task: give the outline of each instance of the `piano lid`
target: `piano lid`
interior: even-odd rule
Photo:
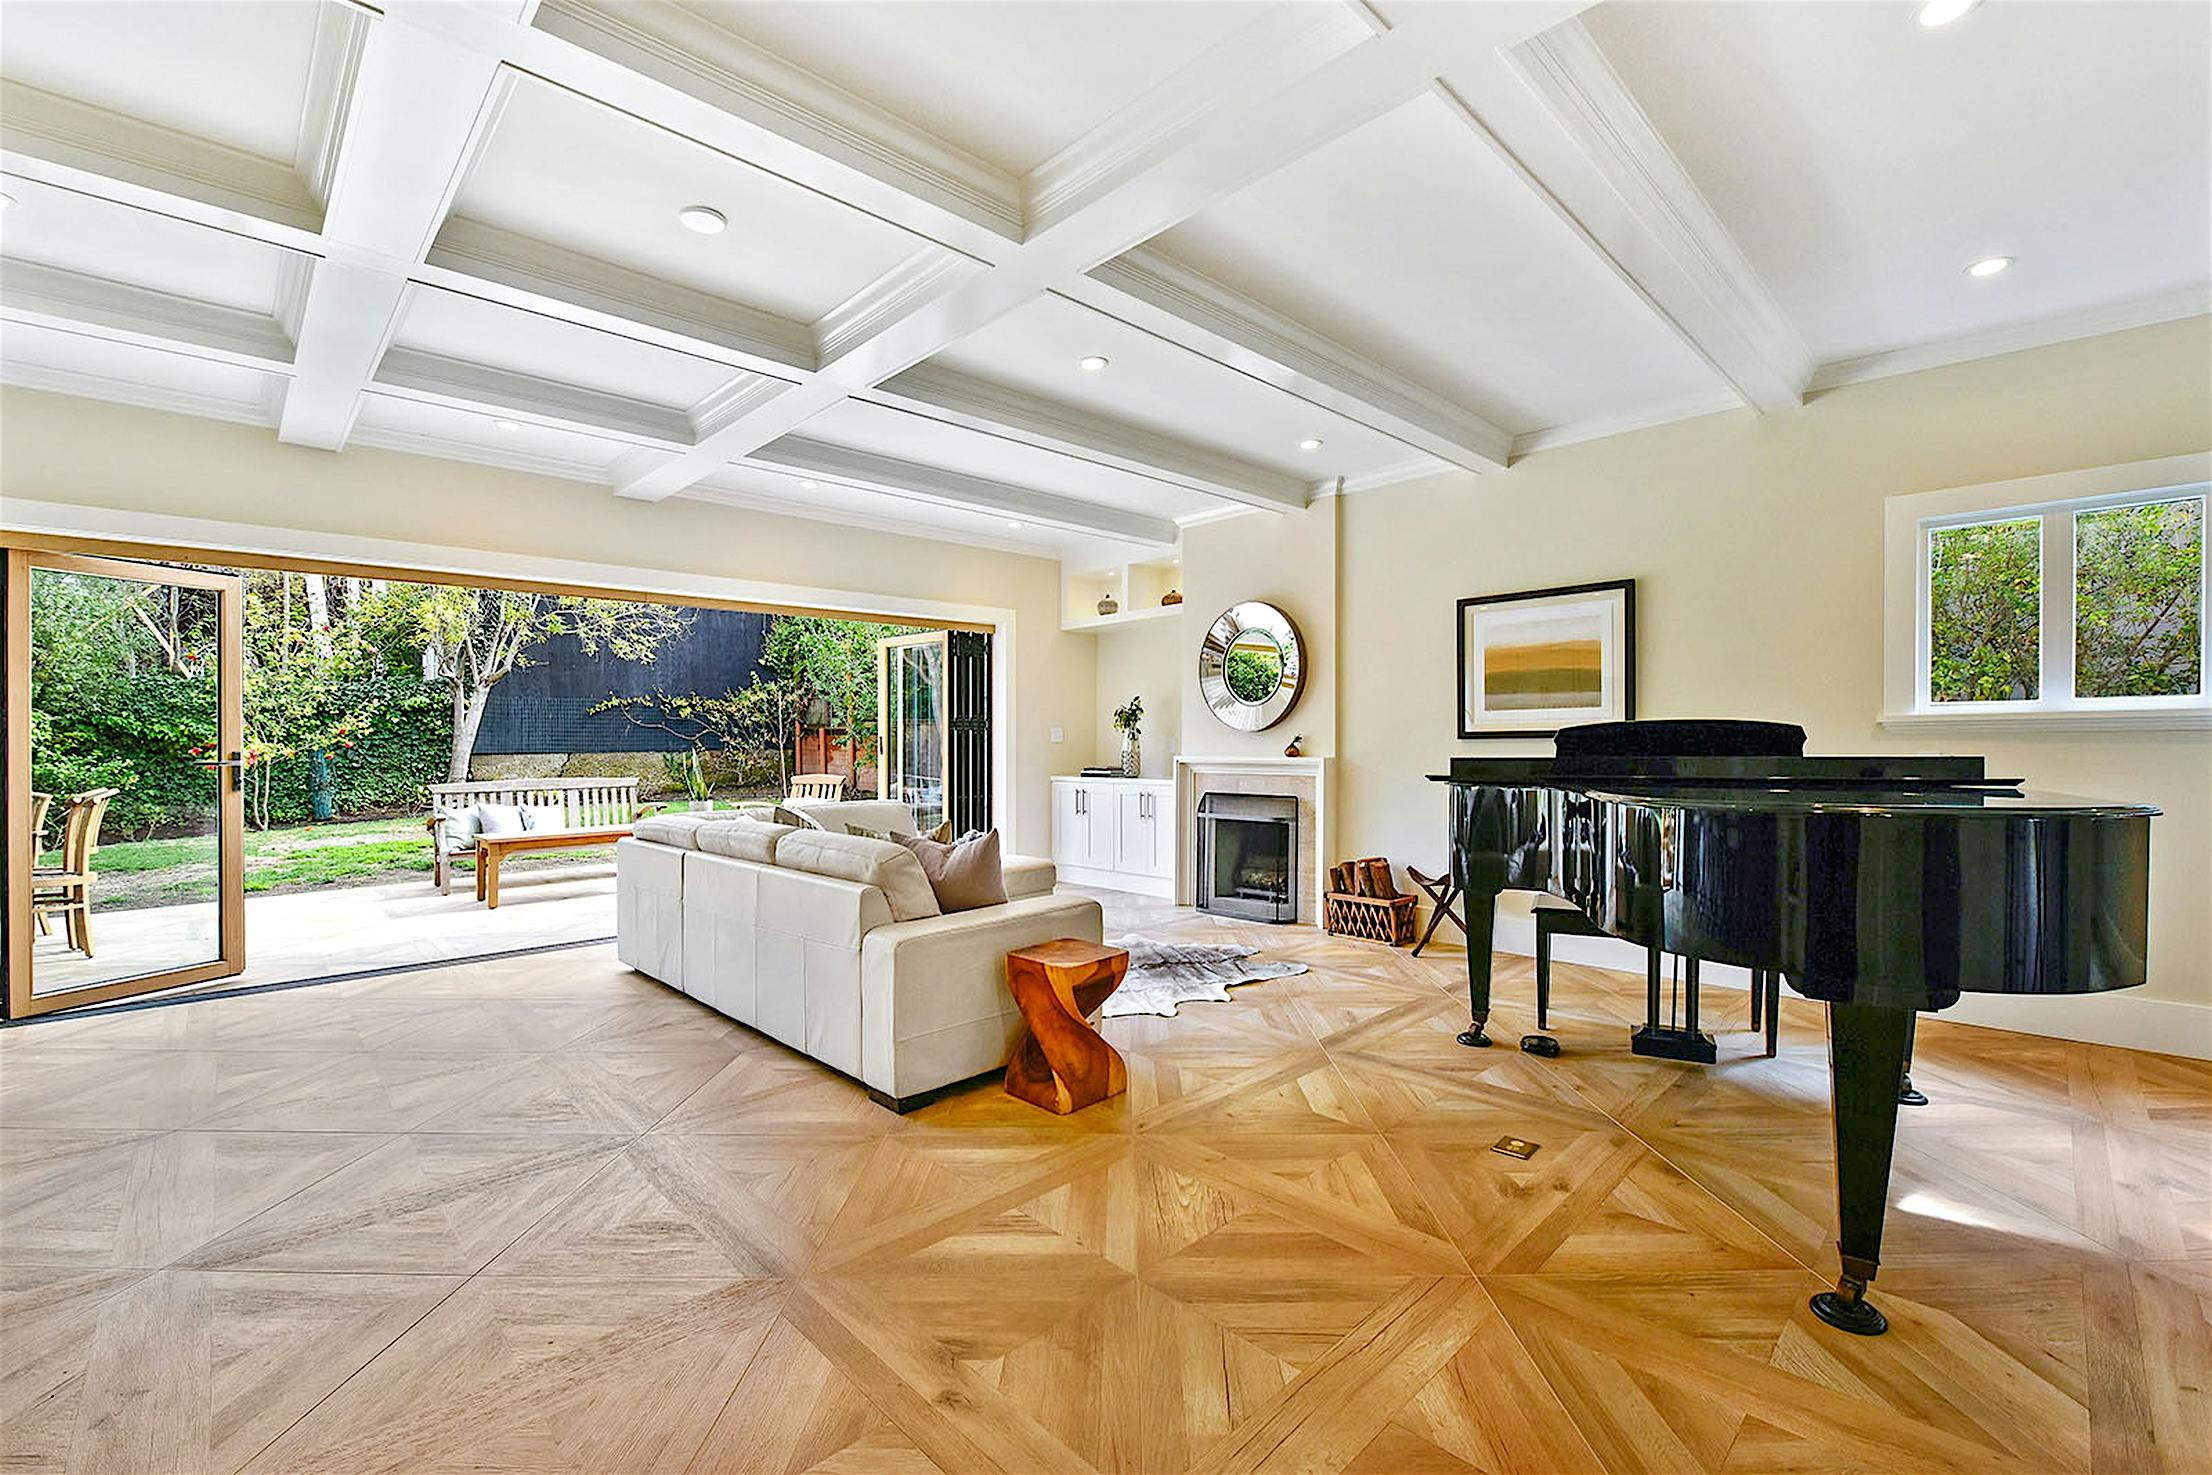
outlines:
[[[1865,786],[1901,789],[1940,787],[2017,788],[2019,780],[1989,777],[1979,756],[1858,756],[1828,757],[1686,754],[1581,754],[1548,758],[1453,757],[1448,776],[1433,776],[1444,782],[1478,784],[1542,783],[1547,781],[1648,780],[1671,784],[1734,787],[1774,786],[1839,788]]]

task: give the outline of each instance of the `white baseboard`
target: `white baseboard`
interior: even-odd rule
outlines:
[[[1066,865],[1056,863],[1056,876],[1060,882],[1099,889],[1117,891],[1173,900],[1174,880],[1169,877],[1155,877]]]
[[[2144,997],[2132,992],[2036,996],[1968,993],[1938,1016],[1943,1020],[2047,1037],[2212,1060],[2212,1006]],[[1554,960],[1644,975],[1645,950],[1615,938],[1554,936],[1552,949]],[[1535,952],[1535,923],[1530,916],[1499,916],[1494,925],[1494,950],[1532,958]],[[1749,991],[1749,970],[1731,965],[1707,962],[1700,970],[1701,985]]]

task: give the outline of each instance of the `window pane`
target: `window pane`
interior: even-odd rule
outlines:
[[[2079,513],[2076,518],[2076,695],[2086,697],[2193,695],[2202,692],[2202,593],[2204,498],[2196,497]]]
[[[2039,695],[2040,520],[2030,518],[1939,529],[1930,536],[1930,696],[1936,702],[2033,700]]]

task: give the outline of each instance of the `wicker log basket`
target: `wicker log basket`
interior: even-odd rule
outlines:
[[[1329,933],[1382,942],[1394,947],[1412,944],[1415,926],[1414,897],[1400,893],[1395,885],[1390,864],[1385,858],[1367,858],[1331,865],[1324,909],[1324,927]]]

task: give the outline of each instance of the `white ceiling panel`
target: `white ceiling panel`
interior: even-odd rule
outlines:
[[[85,397],[265,423],[275,390],[269,375],[258,370],[32,324],[0,321],[0,381],[79,394]]]
[[[1023,175],[1258,17],[1265,7],[1236,0],[1186,0],[1182,3],[1102,4],[1092,0],[1035,0],[1017,4],[954,0],[923,4],[876,0],[824,5],[816,0],[705,0],[690,7],[716,23],[1010,174]]]
[[[122,0],[118,3],[83,3],[79,0],[8,0],[0,27],[0,76],[267,158],[291,160],[298,139],[320,0]]]
[[[352,439],[357,443],[530,470],[577,479],[604,481],[617,460],[639,453],[635,447],[620,440],[525,422],[511,422],[513,430],[499,429],[500,416],[394,397],[373,391],[363,396]]]
[[[1386,436],[1131,325],[1058,295],[1047,294],[939,354],[932,363],[1238,457],[1314,483],[1342,476],[1355,478],[1409,462],[1420,453]],[[1104,371],[1084,372],[1079,361],[1091,354],[1109,359]],[[1313,437],[1324,442],[1315,452],[1300,450],[1300,442]]]
[[[896,227],[678,136],[541,82],[518,81],[454,205],[453,213],[804,323],[815,321],[926,244]],[[678,211],[695,203],[723,213],[729,227],[717,236],[695,234],[678,223]]]
[[[1382,116],[1159,237],[1160,250],[1517,434],[1628,415],[1642,408],[1710,396],[1721,386],[1717,378],[1446,105],[1427,96]]]
[[[1066,456],[974,430],[858,401],[846,401],[806,422],[796,434],[800,438],[839,445],[1152,516],[1174,518],[1219,507],[1214,499],[1114,468]],[[776,444],[763,448],[762,457],[774,459]]]
[[[1940,29],[1918,26],[1914,6],[1895,4],[1708,4],[1656,0],[1599,5],[1585,20],[1619,74],[1821,360],[2005,327],[2204,284],[2212,264],[2212,5],[2177,3],[1988,3]],[[1997,255],[2017,258],[2011,270],[1984,280],[1962,275],[1969,262]]]
[[[240,236],[10,175],[4,186],[16,203],[0,214],[0,255],[205,302],[268,315],[275,313],[283,265],[294,253]]]
[[[687,409],[732,379],[753,377],[732,368],[655,345],[462,294],[419,285],[412,289],[394,345],[679,410]]]

